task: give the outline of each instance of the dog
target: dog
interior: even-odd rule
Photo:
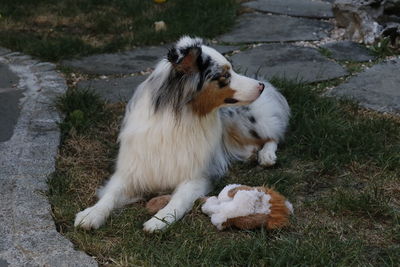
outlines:
[[[167,58],[161,60],[148,78],[139,85],[127,106],[119,137],[120,144],[115,173],[111,177],[108,182],[99,192],[99,200],[95,205],[80,212],[76,215],[74,226],[86,229],[96,229],[103,224],[113,209],[138,201],[149,193],[173,191],[170,202],[145,223],[143,229],[148,232],[160,230],[184,216],[192,207],[195,200],[207,194],[211,189],[212,182],[226,172],[230,162],[237,160],[246,160],[257,152],[260,165],[275,165],[277,145],[283,139],[288,123],[290,110],[286,100],[271,84],[240,75],[234,71],[229,61],[222,55],[212,48],[203,44],[202,39],[184,36],[168,52]]]

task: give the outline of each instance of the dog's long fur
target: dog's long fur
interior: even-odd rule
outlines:
[[[138,200],[150,193],[159,192],[174,191],[170,203],[144,224],[144,230],[151,232],[162,229],[171,223],[181,218],[192,206],[194,201],[209,192],[212,180],[223,176],[231,160],[245,160],[258,151],[259,164],[270,165],[275,164],[277,144],[282,139],[288,123],[289,107],[283,96],[268,83],[255,80],[235,73],[230,63],[217,51],[202,44],[202,40],[198,38],[182,37],[157,66],[154,71],[136,90],[128,105],[119,137],[120,147],[115,172],[101,192],[99,201],[93,206],[77,214],[75,224],[86,229],[97,228],[102,225],[113,209]]]

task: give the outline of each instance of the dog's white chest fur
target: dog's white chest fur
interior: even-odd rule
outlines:
[[[146,91],[144,94],[140,102],[134,106],[133,110],[126,114],[125,122],[126,126],[120,134],[120,151],[117,170],[123,172],[128,183],[133,182],[141,188],[135,188],[143,192],[151,192],[172,189],[185,180],[200,178],[206,170],[212,153],[220,141],[222,130],[221,122],[217,113],[213,113],[201,118],[191,115],[191,111],[183,112],[177,123],[172,112],[165,112],[151,115],[150,98]]]

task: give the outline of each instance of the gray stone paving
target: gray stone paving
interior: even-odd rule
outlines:
[[[159,60],[167,55],[168,49],[172,46],[170,45],[144,47],[129,51],[119,53],[94,55],[79,59],[65,60],[60,63],[63,65],[78,70],[83,73],[90,74],[106,75],[121,74],[128,74],[137,73],[146,69],[155,67]],[[237,46],[232,46],[216,45],[215,48],[222,53],[227,53],[237,49]]]
[[[325,2],[312,0],[259,0],[247,2],[242,5],[259,11],[268,12],[293,16],[307,17],[312,18],[333,18],[332,6],[329,2]]]
[[[306,82],[313,82],[327,80],[340,77],[347,74],[346,70],[340,65],[322,56],[316,49],[296,46],[287,44],[266,44],[242,52],[231,57],[234,67],[244,73],[252,75],[256,73],[263,77],[268,78],[277,77],[291,79]]]
[[[62,65],[76,69],[84,73],[91,74],[109,75],[114,74],[130,74],[139,72],[148,68],[152,68],[159,60],[161,58],[166,55],[169,46],[164,46],[158,47],[154,46],[152,47],[147,47],[119,53],[94,55],[80,59],[66,60],[62,61]]]
[[[18,77],[11,71],[7,65],[3,64],[0,63],[0,88],[10,88],[14,86],[18,81]]]
[[[0,47],[0,56],[3,55],[8,54],[12,51],[11,50]]]
[[[0,140],[0,265],[5,266],[97,266],[96,261],[82,252],[76,251],[70,241],[57,232],[51,213],[51,207],[46,196],[47,185],[46,181],[54,170],[60,134],[57,124],[60,120],[59,114],[53,105],[56,97],[64,94],[67,88],[65,81],[55,70],[55,65],[47,63],[40,63],[18,53],[10,53],[6,51],[0,58],[0,64],[6,65],[12,73],[4,72],[0,79],[3,81],[0,91],[13,92],[17,89],[23,97],[2,94],[0,98],[12,108],[19,106],[20,111],[11,136],[5,140]],[[16,85],[14,89],[9,90],[8,86],[15,81],[15,77],[18,77]],[[11,114],[0,110],[0,117],[6,117]]]
[[[338,42],[333,42],[322,45],[321,47],[328,49],[331,53],[330,57],[336,60],[352,61],[357,62],[363,62],[373,60],[376,58],[369,49],[362,45],[349,41],[342,41]]]
[[[19,100],[22,96],[22,90],[15,88],[18,81],[18,77],[11,71],[7,65],[0,63],[0,121],[0,142],[8,140],[12,136],[14,127],[17,121],[19,114],[19,106],[18,104]]]
[[[13,133],[15,125],[18,119],[20,110],[19,105],[19,99],[23,96],[22,91],[14,88],[0,88],[0,115],[1,113],[0,120],[0,142],[6,141],[10,139]]]
[[[219,37],[218,40],[228,43],[242,43],[265,42],[303,41],[318,40],[328,36],[328,32],[332,29],[332,25],[330,23],[322,21],[303,18],[298,18],[286,16],[271,15],[256,13],[251,13],[240,16],[237,23],[231,32],[225,34]]]
[[[128,101],[132,95],[137,86],[147,78],[147,76],[133,76],[131,77],[117,78],[105,79],[101,79],[82,81],[77,84],[77,88],[86,88],[91,89],[99,95],[105,100],[112,103],[117,102],[124,101]]]
[[[210,46],[211,46],[222,54],[226,54],[234,51],[239,49],[240,48],[239,46],[227,45],[214,44],[210,44]]]
[[[351,78],[345,83],[340,85],[332,90],[331,93],[333,95],[351,99],[356,101],[366,108],[370,108],[382,112],[396,113],[400,114],[400,58],[392,60],[375,65],[369,69],[366,70]]]

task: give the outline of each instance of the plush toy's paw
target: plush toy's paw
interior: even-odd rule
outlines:
[[[94,207],[90,207],[86,209],[78,213],[77,213],[74,224],[75,227],[80,227],[87,230],[99,228],[104,222],[106,218],[102,212],[98,208]]]
[[[209,197],[203,205],[201,209],[202,209],[202,212],[208,215],[210,215],[218,211],[219,200],[214,196],[210,197]]]
[[[165,229],[168,225],[166,222],[158,218],[154,217],[144,223],[143,228],[144,231],[151,233]]]

